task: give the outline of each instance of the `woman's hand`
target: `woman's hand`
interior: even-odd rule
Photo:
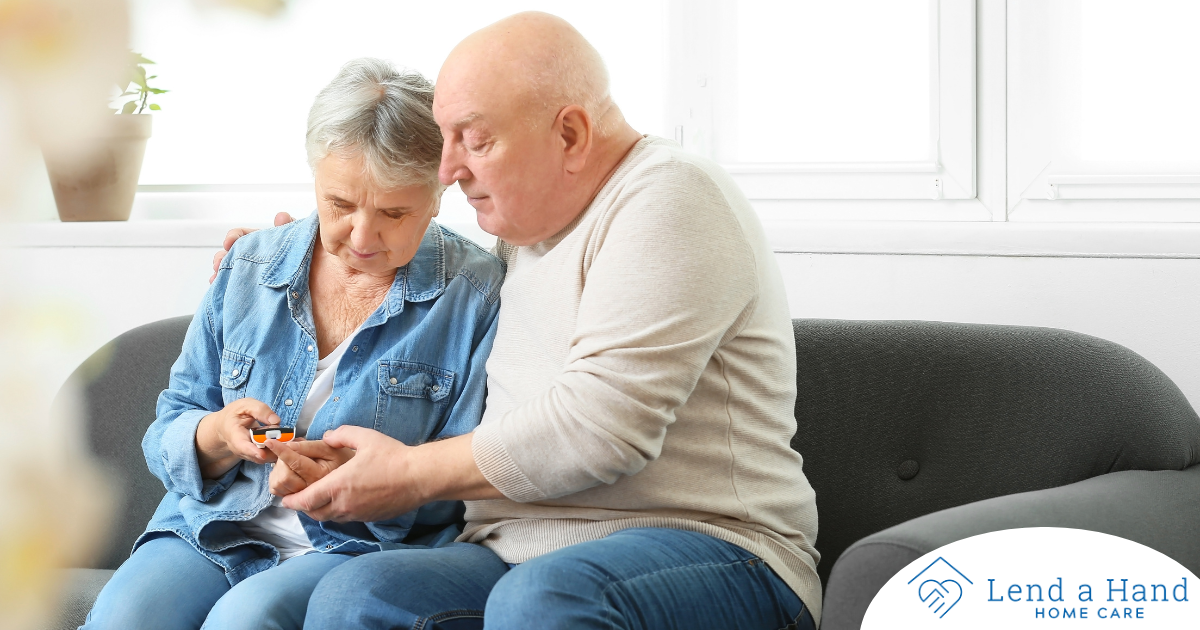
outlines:
[[[348,461],[355,455],[355,450],[348,448],[335,448],[320,440],[310,441],[295,441],[288,443],[282,443],[276,440],[267,440],[267,446],[279,459],[270,476],[269,487],[271,493],[282,497],[302,490]]]
[[[250,437],[250,429],[255,426],[278,424],[281,420],[265,403],[251,398],[242,398],[230,404],[220,411],[209,414],[202,419],[197,429],[195,442],[198,461],[203,478],[216,479],[231,469],[241,460],[261,464],[275,461],[276,455],[269,450],[258,448]]]

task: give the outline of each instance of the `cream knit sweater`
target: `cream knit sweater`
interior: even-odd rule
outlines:
[[[632,527],[665,527],[697,531],[733,543],[761,557],[792,588],[819,622],[822,589],[815,570],[817,521],[815,496],[802,471],[802,458],[788,446],[796,428],[794,414],[796,365],[793,333],[781,276],[756,214],[728,175],[713,163],[683,151],[674,142],[647,136],[630,151],[587,209],[558,235],[530,247],[496,246],[508,266],[494,347],[489,359],[486,410],[473,439],[473,456],[483,473],[508,499],[467,502],[467,529],[459,539],[482,543],[508,562],[522,562],[551,551]]]

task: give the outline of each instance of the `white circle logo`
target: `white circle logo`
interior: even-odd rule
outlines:
[[[1057,627],[1064,623],[1075,629],[1101,623],[1105,628],[1200,628],[1200,580],[1178,562],[1151,548],[1119,537],[1083,530],[1060,528],[1025,528],[992,532],[957,541],[922,556],[890,579],[873,599],[865,615],[861,630],[921,628],[1000,628]]]

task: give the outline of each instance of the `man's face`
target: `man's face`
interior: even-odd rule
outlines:
[[[437,83],[433,109],[444,138],[439,179],[447,186],[457,181],[476,213],[480,228],[515,245],[529,245],[548,237],[546,226],[555,223],[550,219],[563,184],[561,148],[556,145],[550,119],[534,126],[526,112],[512,104],[522,100],[504,92],[504,87],[486,79],[469,82],[445,71]]]

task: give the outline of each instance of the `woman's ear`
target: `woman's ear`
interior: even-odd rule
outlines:
[[[579,173],[586,164],[593,142],[594,123],[590,115],[581,107],[577,105],[567,105],[559,114],[556,120],[555,127],[560,136],[562,144],[564,168],[571,174]]]

